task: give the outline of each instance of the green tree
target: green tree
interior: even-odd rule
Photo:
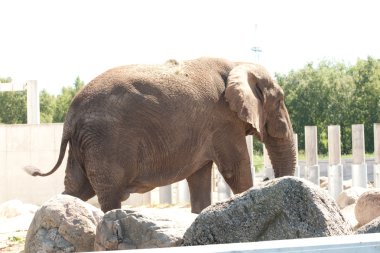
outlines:
[[[354,92],[351,99],[350,111],[350,119],[353,124],[364,124],[365,130],[365,144],[367,152],[374,152],[373,129],[373,123],[377,123],[380,122],[380,60],[377,60],[369,56],[366,60],[358,60],[357,64],[350,68],[350,73],[354,81]]]
[[[27,123],[26,95],[26,91],[20,91],[12,92],[6,91],[8,92],[0,92],[0,123],[9,124],[16,124]],[[7,78],[0,78],[0,83],[7,83],[13,80],[9,77]]]
[[[293,123],[294,131],[299,134],[300,149],[304,149],[304,126],[309,125],[314,125],[318,127],[318,145],[319,153],[323,154],[327,153],[327,129],[328,125],[341,125],[342,153],[350,153],[352,148],[351,128],[352,124],[365,124],[365,130],[366,152],[373,152],[373,124],[380,121],[380,61],[369,57],[365,60],[360,60],[353,66],[348,66],[342,63],[336,63],[325,61],[320,62],[316,68],[312,63],[306,65],[303,69],[297,70],[284,75],[276,74],[276,78],[285,91],[286,97],[286,103]]]
[[[283,87],[286,97],[286,102],[293,125],[294,130],[299,136],[300,149],[304,149],[304,126],[310,125],[317,126],[318,130],[318,147],[319,153],[326,154],[328,146],[327,143],[327,125],[341,125],[342,139],[346,139],[347,135],[347,126],[352,127],[347,120],[349,99],[352,95],[353,80],[348,73],[348,68],[343,64],[323,61],[316,67],[311,63],[307,64],[303,69],[296,71],[292,71],[286,75],[275,74],[279,84]],[[343,146],[343,152],[347,152],[350,148],[350,144],[346,142]]]
[[[56,107],[56,97],[53,95],[49,94],[46,90],[42,90],[40,93],[40,119],[41,123],[49,123],[53,122],[54,114]]]
[[[73,85],[75,87],[64,87],[62,90],[61,94],[57,96],[56,102],[55,113],[54,111],[53,121],[56,122],[64,122],[65,117],[72,100],[78,91],[84,86],[84,82],[78,77],[77,77]]]

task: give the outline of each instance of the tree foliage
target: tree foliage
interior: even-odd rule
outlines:
[[[284,90],[286,95],[286,102],[293,124],[294,132],[299,135],[299,139],[300,149],[304,149],[304,126],[309,125],[313,125],[318,127],[318,148],[320,153],[327,154],[327,129],[328,125],[341,125],[342,153],[350,153],[352,148],[351,139],[351,128],[352,124],[365,124],[365,130],[366,152],[373,152],[373,123],[380,122],[380,104],[379,100],[380,96],[380,61],[372,58],[368,56],[367,60],[359,60],[355,66],[348,66],[342,63],[336,63],[325,61],[320,62],[316,67],[311,63],[299,70],[290,72],[284,75],[276,74],[277,80]]]
[[[84,86],[84,82],[78,77],[77,77],[72,87],[64,87],[58,96],[51,95],[45,90],[40,91],[40,118],[42,123],[63,122],[67,111],[72,100],[77,92]],[[15,124],[26,123],[27,121],[26,91],[18,91],[14,92],[0,92],[0,123],[9,124]],[[7,83],[12,81],[11,78],[0,78],[0,83]]]
[[[64,87],[62,90],[61,94],[57,96],[56,103],[56,110],[55,110],[53,118],[54,122],[64,122],[65,117],[71,102],[78,91],[84,86],[84,82],[78,77],[77,77],[74,83],[74,87]]]
[[[21,124],[27,122],[26,99],[26,91],[19,91],[13,92],[7,91],[5,92],[0,92],[0,123],[11,124]],[[0,78],[0,83],[8,83],[13,80],[9,77],[7,78]]]

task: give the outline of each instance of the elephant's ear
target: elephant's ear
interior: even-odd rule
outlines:
[[[243,64],[243,65],[239,65],[232,69],[228,77],[227,86],[225,92],[225,98],[228,103],[231,110],[237,113],[239,118],[244,121],[252,125],[262,137],[262,128],[264,120],[263,115],[263,95],[258,85],[257,85],[259,77],[249,70],[253,67]]]

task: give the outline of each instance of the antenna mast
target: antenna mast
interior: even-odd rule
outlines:
[[[253,50],[254,58],[254,62],[259,63],[260,61],[260,55],[262,52],[262,50],[260,46],[259,47],[258,32],[258,24],[255,24],[254,27],[254,45],[251,49],[252,52]]]

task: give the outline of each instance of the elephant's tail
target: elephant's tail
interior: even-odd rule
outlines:
[[[39,168],[32,166],[28,166],[24,167],[24,170],[29,174],[33,176],[41,176],[43,177],[48,176],[54,173],[60,166],[62,162],[65,155],[67,144],[68,143],[70,138],[70,134],[67,134],[67,131],[63,136],[61,143],[59,157],[57,162],[53,169],[46,173],[42,173]]]

